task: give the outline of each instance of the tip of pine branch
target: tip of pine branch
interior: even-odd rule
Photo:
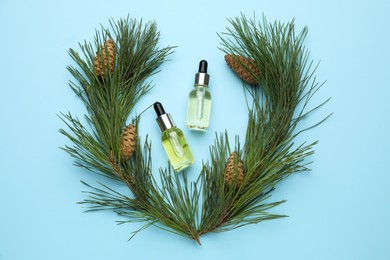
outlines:
[[[195,240],[200,247],[202,245],[200,240],[198,235],[195,239]]]

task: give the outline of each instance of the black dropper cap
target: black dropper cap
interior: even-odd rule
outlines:
[[[199,69],[197,74],[196,72],[195,79],[195,85],[199,85],[208,86],[209,82],[209,74],[207,74],[207,70],[208,64],[206,60],[201,60],[199,64]]]
[[[156,120],[162,132],[173,127],[175,127],[175,125],[172,118],[171,118],[170,114],[165,112],[164,108],[160,102],[155,102],[154,105],[153,105],[157,115],[158,116]]]
[[[207,68],[208,64],[206,60],[201,60],[199,64],[199,68],[198,72],[201,73],[207,73]]]
[[[154,104],[154,108],[156,112],[157,115],[160,116],[164,114],[166,114],[166,113],[161,103],[159,102],[155,102]]]

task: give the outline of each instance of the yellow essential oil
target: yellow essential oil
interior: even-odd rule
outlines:
[[[177,172],[185,168],[194,163],[194,158],[187,142],[181,130],[175,127],[172,127],[162,133],[162,143],[164,147],[169,159],[172,166]]]

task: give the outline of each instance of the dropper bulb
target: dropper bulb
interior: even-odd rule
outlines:
[[[201,60],[199,64],[199,73],[207,73],[207,67],[208,65],[206,60]]]
[[[154,108],[156,112],[157,116],[161,116],[161,115],[165,114],[165,111],[161,103],[159,102],[155,102],[154,104]]]

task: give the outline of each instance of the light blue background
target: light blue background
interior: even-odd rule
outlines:
[[[0,120],[0,260],[83,259],[351,259],[390,259],[390,207],[389,134],[390,88],[389,84],[390,36],[390,5],[388,1],[230,1],[100,1],[22,1],[0,0]],[[236,133],[244,136],[246,125],[246,110],[240,81],[231,73],[224,61],[216,32],[222,32],[229,24],[225,18],[239,16],[241,11],[248,16],[265,14],[270,22],[276,19],[286,22],[296,17],[297,30],[309,25],[309,34],[305,43],[312,52],[312,59],[322,62],[316,74],[319,81],[328,81],[313,101],[312,106],[329,97],[333,98],[325,107],[303,123],[302,127],[307,126],[331,112],[335,113],[326,123],[301,136],[298,141],[320,140],[313,157],[312,172],[295,175],[279,184],[271,200],[288,199],[287,203],[272,210],[276,213],[289,214],[289,218],[261,223],[226,233],[206,235],[200,238],[204,244],[200,247],[190,240],[153,228],[144,231],[128,242],[129,234],[141,226],[136,224],[115,225],[120,218],[112,212],[86,213],[76,203],[84,199],[82,180],[94,185],[100,180],[117,189],[126,191],[123,186],[98,177],[72,165],[72,159],[58,148],[69,142],[56,131],[64,125],[55,114],[69,111],[81,117],[85,108],[66,84],[71,78],[65,67],[73,62],[67,54],[68,47],[77,48],[78,41],[92,41],[95,29],[101,24],[107,27],[109,18],[119,19],[129,14],[133,17],[155,20],[161,33],[160,46],[173,45],[179,46],[168,62],[161,67],[162,72],[152,78],[156,87],[136,106],[138,112],[156,100],[160,100],[186,134],[197,160],[188,174],[194,179],[199,172],[202,158],[208,160],[208,147],[213,141],[215,132],[228,130],[232,141]],[[213,97],[212,120],[209,132],[203,135],[184,130],[186,97],[191,88],[198,63],[202,59],[209,60],[210,87]],[[150,110],[142,119],[141,129],[152,137],[154,169],[167,162],[160,143],[154,112]]]

